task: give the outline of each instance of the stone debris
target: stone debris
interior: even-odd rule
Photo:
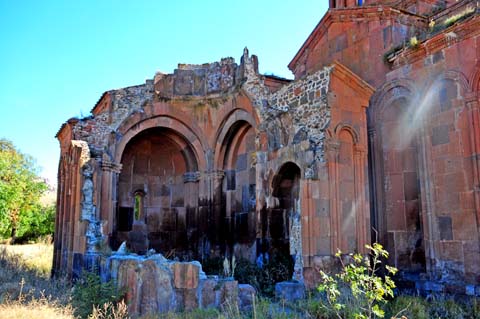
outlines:
[[[249,285],[239,285],[237,281],[220,279],[216,276],[205,276],[199,261],[185,262],[178,262],[165,259],[161,254],[157,254],[149,256],[142,256],[131,254],[126,255],[114,254],[102,260],[101,275],[104,280],[113,280],[119,288],[126,290],[126,298],[130,315],[137,316],[173,311],[190,310],[195,308],[222,307],[228,303],[239,305],[240,309],[247,309],[252,303],[252,299],[256,294],[255,289]]]

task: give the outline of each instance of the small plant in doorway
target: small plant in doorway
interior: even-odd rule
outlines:
[[[231,261],[226,257],[224,258],[223,265],[223,269],[225,278],[233,278],[235,273],[236,263],[236,261],[235,256],[232,256]]]

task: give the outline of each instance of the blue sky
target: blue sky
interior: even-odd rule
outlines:
[[[80,1],[0,0],[0,137],[10,139],[23,152],[33,156],[42,170],[40,174],[55,183],[59,156],[59,146],[54,136],[64,121],[73,116],[86,116],[104,91],[143,83],[158,71],[171,73],[178,63],[202,63],[216,61],[223,57],[233,56],[238,62],[245,46],[249,47],[250,52],[259,56],[260,72],[291,78],[287,65],[329,7],[327,0],[277,1],[246,0],[242,1],[202,1],[84,0]]]

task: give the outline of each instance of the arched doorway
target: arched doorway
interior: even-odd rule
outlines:
[[[262,228],[264,236],[263,241],[263,254],[269,258],[273,262],[284,265],[288,270],[287,278],[282,278],[278,280],[287,280],[292,279],[294,273],[294,265],[299,266],[295,268],[302,268],[301,235],[300,202],[300,182],[301,170],[296,164],[289,162],[283,165],[273,179],[272,184],[272,198],[266,215],[262,216]]]
[[[184,137],[171,129],[163,128],[151,128],[143,131],[132,138],[125,147],[121,158],[122,170],[118,178],[117,197],[117,210],[114,237],[112,245],[114,249],[123,241],[135,241],[140,234],[146,236],[148,248],[152,248],[161,253],[182,258],[193,258],[197,256],[199,251],[198,245],[201,234],[201,223],[198,218],[198,173],[197,160],[191,147]],[[141,233],[135,233],[132,239],[132,231]]]

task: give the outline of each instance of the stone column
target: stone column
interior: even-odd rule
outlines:
[[[294,270],[292,279],[303,283],[303,265],[304,267],[303,257],[302,242],[304,238],[302,238],[302,224],[301,199],[297,198],[293,204],[292,212],[289,217],[290,221],[290,227],[289,231],[290,237],[289,241],[290,247],[290,253],[294,258]],[[311,234],[307,234],[307,241],[310,241]]]
[[[184,187],[184,203],[186,211],[185,222],[188,248],[195,253],[203,254],[203,247],[201,242],[204,236],[202,233],[203,228],[202,221],[207,215],[204,210],[206,210],[208,214],[208,205],[207,201],[208,195],[208,190],[205,186],[206,183],[205,176],[197,171],[195,172],[187,172],[183,175]]]
[[[438,270],[436,261],[439,236],[439,232],[437,227],[435,209],[435,191],[432,183],[433,179],[432,172],[430,168],[431,162],[431,148],[427,146],[429,145],[426,129],[428,127],[427,122],[424,121],[422,126],[420,127],[418,137],[418,162],[422,207],[422,219],[424,234],[426,265],[427,273],[431,276],[435,276]]]
[[[122,168],[122,164],[114,163],[104,156],[101,163],[102,176],[101,181],[101,191],[100,214],[99,218],[103,221],[103,233],[108,235],[110,238],[114,230],[114,220],[116,213],[117,194],[116,185],[117,180]]]
[[[472,156],[473,186],[474,197],[477,227],[477,234],[480,233],[480,115],[478,98],[475,93],[474,96],[467,100],[467,104],[469,119],[470,142],[472,151]],[[480,267],[479,258],[480,260],[480,238],[476,238],[471,240],[477,240],[477,245],[473,244],[470,248],[471,252],[464,251],[465,256],[472,255],[468,259],[468,264],[465,264],[466,274],[477,274]]]
[[[355,209],[357,225],[356,224],[357,237],[356,235],[357,243],[357,248],[359,252],[363,254],[367,253],[365,245],[371,241],[368,239],[369,219],[368,203],[366,199],[366,192],[368,185],[364,172],[365,173],[366,151],[363,145],[356,145],[354,151],[354,166],[355,200]]]
[[[371,198],[370,202],[372,206],[374,220],[371,220],[373,229],[374,227],[375,236],[374,240],[381,243],[386,246],[387,241],[386,220],[383,209],[384,198],[383,193],[382,154],[382,150],[379,139],[377,135],[377,128],[369,128],[368,132],[369,140],[369,164],[370,194]]]
[[[211,193],[212,203],[210,212],[208,220],[209,239],[214,246],[214,250],[220,250],[217,246],[221,244],[221,234],[223,230],[222,215],[222,211],[223,181],[226,173],[222,170],[217,170],[210,173],[209,176],[211,187]]]
[[[470,142],[472,146],[472,159],[473,177],[474,185],[473,184],[476,213],[477,228],[480,233],[480,119],[479,102],[476,96],[474,96],[467,101],[467,104],[469,119]]]
[[[327,144],[327,150],[326,148],[329,180],[330,205],[331,239],[331,251],[334,255],[340,247],[340,242],[339,238],[340,232],[339,228],[340,226],[339,216],[340,208],[340,202],[338,198],[339,189],[338,176],[338,159],[340,147],[340,143],[334,140],[330,140]]]

